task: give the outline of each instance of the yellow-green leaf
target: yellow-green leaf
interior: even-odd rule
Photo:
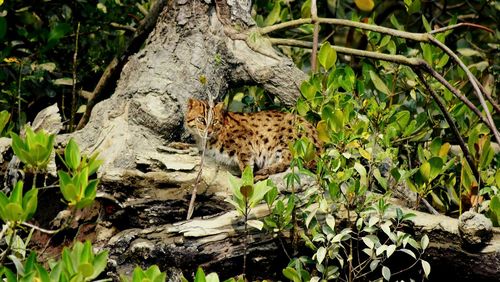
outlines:
[[[322,45],[320,50],[318,54],[318,59],[320,63],[326,71],[329,71],[335,64],[337,57],[335,49],[331,46],[329,42],[327,42]]]
[[[371,71],[370,72],[370,77],[376,89],[381,92],[385,94],[390,94],[390,91],[386,85],[383,81],[375,72]]]

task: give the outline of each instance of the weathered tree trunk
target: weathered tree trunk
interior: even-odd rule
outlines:
[[[228,195],[227,172],[208,162],[203,175],[204,187],[200,189],[193,220],[182,221],[187,211],[189,195],[196,177],[200,158],[194,150],[168,145],[172,141],[185,139],[183,128],[183,115],[188,97],[207,98],[209,94],[219,97],[235,84],[258,84],[287,104],[292,104],[299,94],[299,86],[305,75],[287,58],[279,54],[270,46],[250,46],[233,29],[237,26],[244,31],[253,25],[249,12],[250,3],[246,1],[217,1],[218,9],[210,1],[169,1],[142,50],[130,57],[123,69],[114,94],[108,99],[97,104],[93,110],[89,123],[80,131],[58,138],[62,144],[72,136],[87,151],[99,151],[104,163],[99,171],[102,181],[99,198],[102,206],[101,221],[96,227],[96,244],[111,250],[112,267],[115,272],[130,272],[136,264],[144,266],[156,263],[173,277],[183,270],[187,276],[200,264],[227,277],[241,273],[243,248],[242,223],[224,200]],[[281,269],[289,262],[282,247],[288,248],[287,244],[263,233],[253,232],[250,239],[248,274],[250,279],[273,277],[281,278]],[[441,254],[468,256],[470,271],[477,273],[494,262],[498,273],[500,247],[496,244],[487,255],[471,254],[461,250],[454,231],[440,229],[439,225],[428,230],[435,232],[436,243],[431,249],[432,260],[447,261]],[[266,210],[262,207],[253,210],[261,217]],[[461,266],[456,261],[450,261],[445,266]],[[483,277],[489,280],[493,265]],[[439,251],[443,246],[446,252]]]
[[[249,14],[249,3],[234,1],[233,6],[223,6],[222,10],[232,12],[232,14],[218,13],[214,4],[208,4],[203,1],[170,1],[160,16],[155,29],[150,35],[143,49],[131,57],[124,67],[113,96],[95,106],[88,124],[83,130],[72,134],[83,148],[100,151],[105,163],[101,170],[104,174],[124,169],[134,169],[141,163],[147,162],[141,167],[153,165],[164,166],[159,148],[170,141],[177,140],[183,135],[183,113],[186,108],[186,102],[189,97],[207,98],[209,94],[220,98],[232,85],[247,84],[258,84],[281,99],[286,104],[292,104],[299,93],[298,86],[305,77],[304,73],[295,67],[291,60],[276,53],[272,47],[260,46],[255,52],[242,40],[232,40],[224,31],[230,26],[224,26],[219,19],[228,22],[237,22],[243,27],[252,23]]]

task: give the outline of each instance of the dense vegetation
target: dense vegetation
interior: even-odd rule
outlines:
[[[284,239],[290,233],[289,262],[282,275],[293,281],[345,280],[407,278],[418,279],[429,276],[430,266],[421,256],[429,243],[426,235],[416,240],[407,227],[411,215],[390,207],[387,198],[405,188],[415,193],[414,208],[434,210],[456,217],[470,208],[485,215],[498,227],[500,219],[500,155],[494,131],[499,129],[500,119],[496,89],[499,66],[498,3],[484,0],[456,1],[378,1],[366,0],[344,1],[277,1],[254,1],[252,14],[261,31],[252,37],[255,44],[272,44],[310,75],[300,86],[301,95],[293,111],[315,124],[326,149],[317,160],[316,172],[307,171],[302,164],[316,158],[317,153],[307,138],[297,140],[293,146],[294,159],[291,172],[285,177],[291,194],[281,196],[271,181],[254,183],[251,170],[245,171],[241,179],[230,179],[234,197],[230,201],[242,215],[247,225]],[[12,150],[22,163],[23,170],[33,177],[29,186],[20,181],[0,194],[0,217],[3,223],[0,240],[4,241],[0,263],[13,262],[0,270],[0,276],[8,281],[31,281],[36,277],[41,281],[90,281],[100,276],[106,265],[107,252],[94,253],[89,242],[79,243],[63,251],[62,258],[47,265],[37,262],[36,254],[29,252],[30,233],[21,231],[37,210],[37,176],[43,176],[53,150],[54,136],[41,131],[35,133],[27,126],[24,135],[19,130],[42,108],[57,102],[62,113],[66,131],[73,131],[86,104],[86,99],[97,82],[108,64],[119,55],[151,3],[134,1],[47,1],[40,5],[37,1],[0,1],[0,111],[0,135],[12,137]],[[58,171],[59,186],[65,203],[72,214],[91,204],[95,197],[98,180],[94,177],[100,163],[96,154],[89,156],[81,154],[77,144],[71,140],[59,158],[64,167]],[[236,89],[226,97],[231,107],[243,110],[257,110],[280,106],[271,94],[254,85]],[[327,22],[329,18],[349,20],[382,26],[409,33],[432,33],[437,42],[418,40],[368,29],[362,26]],[[165,274],[154,266],[145,271],[137,267],[132,281],[165,281]],[[482,102],[466,72],[439,43],[449,47],[477,78],[486,101]],[[261,221],[247,219],[249,211],[264,200],[271,214]],[[300,174],[309,175],[317,185],[305,194],[295,193],[302,180]],[[198,270],[194,281],[218,281],[218,276]],[[387,55],[386,57],[373,57],[343,49],[338,46]],[[465,22],[469,24],[437,32],[432,30]],[[341,222],[334,215],[348,213],[347,220]],[[418,65],[400,58],[423,60]],[[299,19],[313,19],[309,22],[290,24]],[[309,252],[299,252],[299,245],[308,247]],[[488,121],[486,111],[492,114],[493,124]],[[402,259],[409,263],[402,265],[393,263]],[[450,84],[447,88],[440,77]]]

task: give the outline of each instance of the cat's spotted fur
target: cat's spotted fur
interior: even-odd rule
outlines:
[[[267,178],[269,175],[284,171],[289,167],[292,157],[290,150],[290,144],[296,139],[306,135],[315,145],[319,150],[321,146],[316,129],[301,117],[288,113],[276,111],[264,111],[252,113],[225,112],[223,103],[214,106],[211,125],[208,129],[208,133],[206,153],[220,162],[230,166],[238,166],[242,172],[247,165],[253,169],[256,180]],[[189,99],[187,112],[185,118],[187,128],[193,135],[200,146],[208,123],[209,107],[207,102],[199,100]]]

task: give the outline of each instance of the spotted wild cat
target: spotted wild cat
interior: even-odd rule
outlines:
[[[208,130],[206,154],[221,163],[231,166],[238,166],[241,172],[248,165],[253,169],[256,180],[264,179],[273,174],[284,171],[289,167],[292,157],[289,147],[292,141],[305,135],[320,149],[322,145],[318,137],[316,129],[303,118],[292,114],[276,111],[263,111],[252,113],[238,113],[225,111],[223,103],[219,103],[213,107],[212,123]],[[200,147],[208,121],[209,107],[207,102],[200,100],[189,99],[187,112],[185,118],[187,128],[194,136]]]

